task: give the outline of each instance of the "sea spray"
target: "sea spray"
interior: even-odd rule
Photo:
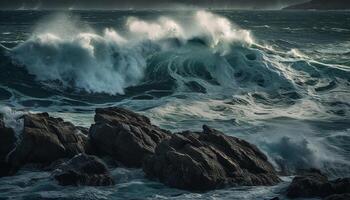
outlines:
[[[14,130],[17,140],[13,149],[7,153],[5,160],[8,161],[9,159],[9,157],[15,150],[22,137],[22,134],[24,125],[24,121],[21,117],[26,113],[22,111],[17,111],[12,109],[9,107],[7,107],[5,106],[0,108],[0,115],[2,116],[6,127],[12,128]]]
[[[23,119],[21,119],[21,116],[23,116],[25,112],[12,109],[10,107],[4,106],[5,107],[0,107],[0,114],[3,118],[4,122],[7,127],[11,128],[15,131],[16,135],[16,137],[19,137],[21,134],[23,130]]]
[[[57,81],[64,87],[74,87],[93,93],[101,93],[103,92],[112,94],[123,93],[123,88],[136,84],[142,77],[143,73],[142,71],[145,67],[145,62],[144,57],[134,50],[126,47],[122,47],[123,43],[121,39],[111,30],[107,29],[102,36],[91,33],[81,33],[63,38],[53,33],[48,33],[34,36],[24,43],[13,49],[12,57],[18,62],[25,65],[30,74],[34,74],[39,81]],[[27,54],[28,51],[32,53]]]
[[[109,27],[99,34],[86,25],[82,25],[77,19],[71,19],[64,14],[49,18],[44,25],[39,25],[33,35],[25,42],[12,49],[12,57],[15,62],[25,66],[29,73],[35,75],[38,81],[54,84],[58,83],[64,88],[73,88],[91,93],[124,94],[125,88],[139,84],[143,80],[148,58],[158,51],[166,51],[173,48],[172,45],[164,46],[167,39],[176,38],[183,42],[199,36],[204,38],[212,48],[236,42],[249,45],[253,42],[249,32],[235,27],[226,19],[205,11],[197,11],[193,17],[189,29],[180,22],[166,17],[161,17],[155,21],[144,21],[134,17],[129,17],[126,22],[129,33],[123,37],[115,30]],[[219,48],[210,50],[215,53]]]

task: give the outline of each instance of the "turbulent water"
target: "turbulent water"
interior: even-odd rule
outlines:
[[[125,107],[150,117],[153,123],[170,130],[199,129],[204,123],[224,132],[247,140],[263,150],[277,169],[286,174],[292,174],[296,169],[313,167],[320,168],[332,178],[350,176],[350,12],[214,11],[176,11],[88,11],[60,13],[37,11],[0,11],[0,106],[8,125],[20,130],[21,122],[13,120],[22,113],[45,111],[87,128],[93,121],[95,107],[118,106]],[[201,194],[172,189],[145,179],[141,170],[118,168],[111,171],[118,184],[114,187],[60,187],[50,177],[48,173],[23,169],[15,177],[0,178],[0,199],[14,198],[33,199],[219,199],[268,199],[282,194],[291,177],[285,176],[282,184],[272,187],[250,187],[230,188]]]

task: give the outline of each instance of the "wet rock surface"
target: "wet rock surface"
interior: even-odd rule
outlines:
[[[189,131],[176,134],[160,143],[156,149],[155,154],[147,159],[144,164],[143,169],[147,177],[158,180],[169,186],[187,190],[195,190],[204,191],[229,186],[275,185],[281,181],[272,166],[268,161],[266,156],[253,145],[243,140],[231,136],[227,136],[220,132],[207,126],[203,126],[203,132],[191,132]]]
[[[161,141],[169,137],[170,132],[169,132],[151,124],[149,118],[143,116],[122,108],[112,107],[114,108],[106,108],[96,109],[95,119],[95,123],[91,126],[89,135],[94,146],[100,154],[103,154],[111,156],[122,164],[128,167],[141,167],[144,159],[153,154],[156,147]]]
[[[27,114],[23,116],[23,129],[16,146],[9,146],[4,150],[6,145],[1,147],[1,153],[11,151],[9,155],[10,167],[16,169],[29,164],[33,166],[40,165],[35,168],[50,171],[60,185],[74,185],[104,186],[113,185],[114,181],[104,163],[98,158],[89,154],[100,156],[107,156],[123,166],[129,167],[142,168],[148,178],[158,180],[168,186],[188,190],[204,191],[231,186],[268,186],[277,184],[281,181],[267,158],[256,146],[236,137],[228,136],[207,126],[203,126],[203,132],[187,131],[175,134],[151,124],[150,119],[144,116],[122,108],[113,107],[96,109],[95,122],[87,132],[86,128],[76,126],[59,118],[50,117],[47,113]],[[4,127],[3,123],[0,123],[0,131],[6,130],[11,137],[13,131]],[[0,143],[6,141],[1,139]]]
[[[90,156],[85,154],[80,154],[75,156],[71,159],[57,166],[57,167],[52,174],[55,180],[57,180],[60,185],[67,186],[69,185],[74,186],[84,185],[91,186],[107,186],[114,185],[115,183],[107,167],[103,162],[103,161],[98,158],[94,156]]]
[[[18,168],[28,163],[36,163],[49,164],[54,161],[61,158],[70,158],[80,153],[84,153],[88,145],[88,137],[80,132],[81,131],[70,122],[66,122],[59,118],[50,117],[47,113],[40,113],[38,114],[27,114],[23,116],[24,124],[23,131],[19,139],[19,141],[14,151],[9,156],[9,160],[14,167]]]
[[[290,185],[287,190],[287,196],[291,198],[303,198],[322,197],[328,199],[345,197],[347,192],[348,194],[350,190],[350,178],[342,178],[334,180],[328,180],[327,176],[323,174],[319,170],[311,169],[298,176],[295,177]]]

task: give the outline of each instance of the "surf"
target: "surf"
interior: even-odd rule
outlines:
[[[12,62],[25,67],[29,74],[35,75],[37,82],[58,83],[60,87],[66,88],[70,87],[90,93],[125,94],[124,89],[138,84],[144,81],[145,72],[148,67],[152,67],[147,64],[149,58],[160,52],[165,52],[180,48],[185,44],[198,38],[208,45],[205,48],[211,51],[213,56],[225,46],[218,43],[230,43],[235,41],[249,45],[252,41],[248,31],[233,28],[228,20],[204,11],[198,11],[193,17],[191,25],[198,24],[193,30],[185,31],[186,27],[172,19],[161,17],[154,22],[144,21],[134,17],[128,17],[125,26],[128,32],[124,37],[112,28],[107,28],[101,33],[95,33],[91,28],[77,29],[79,21],[69,21],[64,15],[56,16],[49,22],[51,25],[46,28],[39,27],[28,40],[11,49],[10,54]],[[56,23],[58,27],[53,30],[61,30],[53,33],[52,28]],[[164,61],[172,59],[164,57]],[[172,38],[177,44],[172,43]],[[218,23],[216,27],[212,25]]]

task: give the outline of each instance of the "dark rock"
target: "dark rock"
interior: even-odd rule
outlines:
[[[291,198],[300,198],[323,197],[327,197],[334,194],[344,194],[350,192],[350,178],[345,178],[333,180],[329,181],[326,175],[322,174],[319,170],[312,169],[307,172],[305,172],[301,175],[295,177],[290,185],[287,190],[287,196]]]
[[[265,185],[274,185],[280,182],[280,180],[272,166],[268,161],[266,156],[253,145],[243,140],[227,135],[203,125],[203,132],[186,132],[175,134],[169,139],[163,141],[157,147],[154,155],[146,159],[143,166],[143,169],[147,177],[158,180],[171,187],[175,187],[180,189],[202,191],[219,188],[226,186],[242,186]]]
[[[331,186],[327,185],[328,180],[327,176],[326,176],[319,171],[317,170],[310,170],[310,172],[303,172],[302,175],[298,176],[295,177],[290,185],[287,190],[287,196],[292,198],[305,197],[326,196],[330,187]]]
[[[164,139],[169,137],[169,132],[152,125],[147,117],[140,115],[122,108],[113,107],[111,108],[106,108],[96,109],[95,124],[90,129],[89,135],[94,146],[100,154],[104,154],[112,157],[127,167],[141,167],[145,157],[154,154],[155,147]]]
[[[85,134],[83,135],[88,135],[89,133],[89,128],[78,126],[76,126],[77,129],[81,131],[81,133]]]
[[[331,190],[332,194],[342,194],[349,193],[350,191],[350,178],[337,178],[339,179],[329,181],[329,184],[331,184]]]
[[[69,161],[71,159],[67,158],[63,158],[56,160],[50,163],[50,165],[47,165],[43,167],[41,166],[42,167],[37,167],[35,168],[40,168],[44,171],[53,171],[59,167],[61,165]]]
[[[34,163],[49,164],[54,161],[61,158],[70,158],[80,153],[84,153],[88,147],[88,137],[80,132],[81,131],[72,124],[64,121],[60,118],[54,118],[49,116],[48,113],[42,113],[38,114],[28,114],[23,116],[24,124],[23,132],[21,136],[20,141],[13,152],[10,154],[9,159],[12,165],[18,168],[28,163]]]
[[[69,185],[74,186],[82,185],[93,186],[105,186],[114,185],[114,181],[107,167],[101,160],[94,156],[89,156],[85,154],[79,154],[74,157],[68,161],[58,166],[53,172],[53,177],[57,180],[60,185],[67,186]]]
[[[0,161],[0,177],[9,176],[14,174],[15,172],[15,171],[12,167],[12,165],[5,161]]]
[[[7,161],[7,155],[14,149],[15,145],[15,143],[17,140],[14,130],[11,128],[6,127],[4,122],[2,118],[2,116],[0,116],[0,177],[5,176],[11,175],[13,173],[12,170],[12,166]]]
[[[331,195],[323,199],[326,200],[350,200],[350,193],[345,193],[347,194],[339,194]],[[348,192],[350,192],[349,190]]]

